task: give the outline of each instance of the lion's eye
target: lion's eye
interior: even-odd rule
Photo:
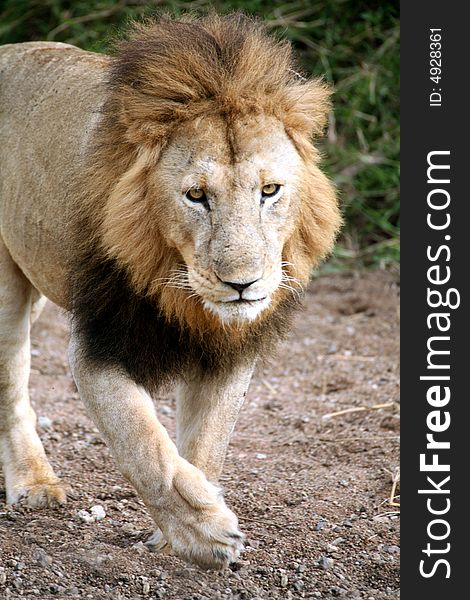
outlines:
[[[205,193],[202,189],[198,188],[194,187],[196,188],[191,188],[186,194],[186,198],[192,201],[193,202],[201,203],[206,202],[207,198]]]
[[[268,198],[276,195],[279,191],[281,187],[280,184],[270,183],[271,184],[264,185],[262,188],[262,194],[263,198]]]

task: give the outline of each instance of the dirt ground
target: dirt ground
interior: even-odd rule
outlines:
[[[152,531],[152,521],[140,500],[116,469],[113,460],[78,397],[66,363],[67,318],[50,304],[35,327],[32,344],[33,364],[30,387],[32,399],[40,421],[40,434],[56,473],[72,486],[73,493],[65,509],[36,511],[7,507],[0,475],[0,598],[61,598],[114,599],[135,598],[271,600],[281,598],[336,598],[378,600],[399,597],[399,510],[389,503],[393,477],[399,462],[398,369],[398,284],[392,273],[376,273],[327,275],[312,283],[296,329],[269,366],[258,367],[231,443],[222,480],[228,505],[237,513],[248,543],[240,561],[221,573],[205,572],[186,565],[177,558],[151,554],[143,544]],[[173,434],[174,399],[171,395],[157,398],[158,413]],[[107,515],[101,520],[85,524],[76,513],[100,504]],[[333,416],[327,414],[354,408],[370,408]]]

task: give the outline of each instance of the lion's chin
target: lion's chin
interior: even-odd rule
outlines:
[[[218,316],[222,323],[243,323],[254,321],[268,306],[270,302],[270,296],[262,299],[249,301],[245,300],[240,301],[222,302],[215,302],[204,300],[203,304],[205,309]]]

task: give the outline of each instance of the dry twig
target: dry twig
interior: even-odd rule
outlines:
[[[388,403],[384,403],[378,404],[368,407],[357,407],[346,409],[339,411],[323,415],[322,419],[328,419],[334,417],[352,413],[357,412],[361,412],[373,410],[377,410],[387,408],[397,407],[397,402],[390,402]]]

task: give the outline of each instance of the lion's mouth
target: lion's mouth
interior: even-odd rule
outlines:
[[[267,296],[264,296],[264,297],[256,299],[246,299],[241,297],[237,299],[225,301],[222,302],[224,303],[229,303],[241,305],[254,305],[257,303],[265,301],[267,298]]]

